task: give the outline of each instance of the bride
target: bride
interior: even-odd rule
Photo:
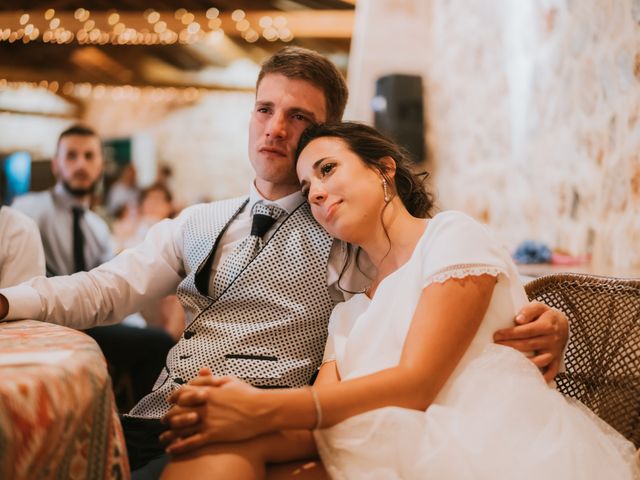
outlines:
[[[431,198],[408,167],[400,149],[369,126],[347,123],[314,127],[303,135],[298,148],[297,173],[316,220],[332,235],[363,249],[378,269],[369,289],[336,306],[331,318],[323,363],[313,387],[288,390],[259,390],[233,378],[212,376],[206,369],[188,385],[171,395],[175,405],[163,420],[172,428],[162,436],[173,456],[162,478],[221,478],[446,479],[632,479],[638,474],[634,446],[583,406],[550,388],[537,368],[516,350],[493,343],[492,332],[510,325],[512,317],[527,301],[513,262],[487,229],[462,213],[451,211],[430,216]]]

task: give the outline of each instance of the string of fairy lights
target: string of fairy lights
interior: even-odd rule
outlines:
[[[182,7],[170,13],[161,13],[153,9],[147,9],[142,14],[145,21],[144,26],[136,28],[126,25],[119,11],[111,10],[92,15],[89,9],[79,8],[74,11],[72,18],[66,11],[61,14],[51,7],[39,14],[21,12],[17,13],[19,26],[0,28],[0,41],[28,43],[40,39],[43,43],[64,44],[75,42],[80,44],[123,45],[192,44],[205,41],[217,42],[225,35],[219,10],[213,7],[197,15]],[[279,41],[290,42],[295,37],[287,25],[287,19],[283,16],[263,16],[258,19],[257,24],[252,25],[244,10],[237,9],[232,12],[230,17],[241,37],[250,44],[256,42],[261,38],[271,42]]]
[[[193,13],[182,7],[172,12],[160,12],[150,8],[141,13],[142,19],[129,12],[120,14],[117,10],[93,13],[87,8],[77,8],[74,12],[64,11],[57,12],[53,7],[40,12],[17,12],[13,28],[0,26],[0,42],[21,42],[26,44],[35,41],[52,44],[69,44],[74,42],[85,45],[154,45],[193,44],[201,42],[219,43],[225,35],[221,12],[213,6],[204,12]],[[124,85],[115,86],[82,82],[63,82],[43,80],[38,82],[0,80],[0,92],[25,88],[34,88],[81,99],[125,101],[150,100],[154,102],[194,102],[209,90],[195,87],[160,87]],[[254,43],[263,38],[270,42],[280,41],[289,42],[294,38],[285,17],[264,15],[251,23],[245,11],[237,9],[225,16],[225,21],[230,22],[241,37],[248,43]],[[137,28],[124,22],[135,17]]]
[[[145,86],[93,84],[86,82],[63,82],[43,80],[39,82],[27,82],[23,81],[15,82],[0,78],[0,95],[5,91],[16,91],[23,88],[44,90],[83,100],[103,100],[133,102],[141,100],[162,103],[176,102],[189,103],[195,102],[204,94],[211,91],[209,89],[194,87],[161,87]]]

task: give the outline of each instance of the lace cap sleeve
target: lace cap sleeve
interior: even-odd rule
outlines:
[[[423,267],[423,288],[435,282],[442,283],[452,278],[460,278],[487,274],[497,277],[501,274],[509,275],[510,258],[508,253],[486,227],[461,212],[450,211],[439,214],[430,221],[434,223],[424,250]]]

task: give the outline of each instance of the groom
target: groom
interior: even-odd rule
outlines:
[[[189,207],[177,219],[163,221],[151,228],[143,244],[88,272],[47,279],[40,277],[18,287],[0,290],[0,319],[32,318],[81,328],[112,323],[123,316],[177,290],[181,302],[194,318],[170,353],[152,392],[142,399],[123,420],[132,470],[148,464],[162,465],[164,451],[156,438],[163,428],[159,420],[169,410],[168,395],[195,376],[202,366],[207,366],[217,375],[233,375],[264,388],[305,386],[321,362],[329,314],[345,290],[356,291],[367,281],[354,262],[345,265],[344,249],[315,222],[299,190],[293,155],[301,132],[312,123],[341,120],[348,94],[343,77],[331,62],[315,52],[290,46],[267,59],[258,76],[256,99],[249,126],[249,157],[256,174],[248,196]],[[535,362],[552,377],[557,370],[567,336],[567,318],[541,304],[531,304],[523,310],[515,322],[523,325],[497,333],[502,341],[524,351],[538,351]]]

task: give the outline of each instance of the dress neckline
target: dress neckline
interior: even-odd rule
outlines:
[[[377,294],[380,289],[387,280],[397,275],[397,273],[406,268],[407,265],[410,264],[424,239],[426,238],[429,228],[435,216],[429,219],[425,219],[425,225],[424,230],[420,237],[416,243],[412,252],[409,258],[401,265],[395,270],[381,280],[378,285],[376,289],[376,293],[374,293],[373,297],[370,297],[366,290],[361,295],[369,301],[373,301]]]

